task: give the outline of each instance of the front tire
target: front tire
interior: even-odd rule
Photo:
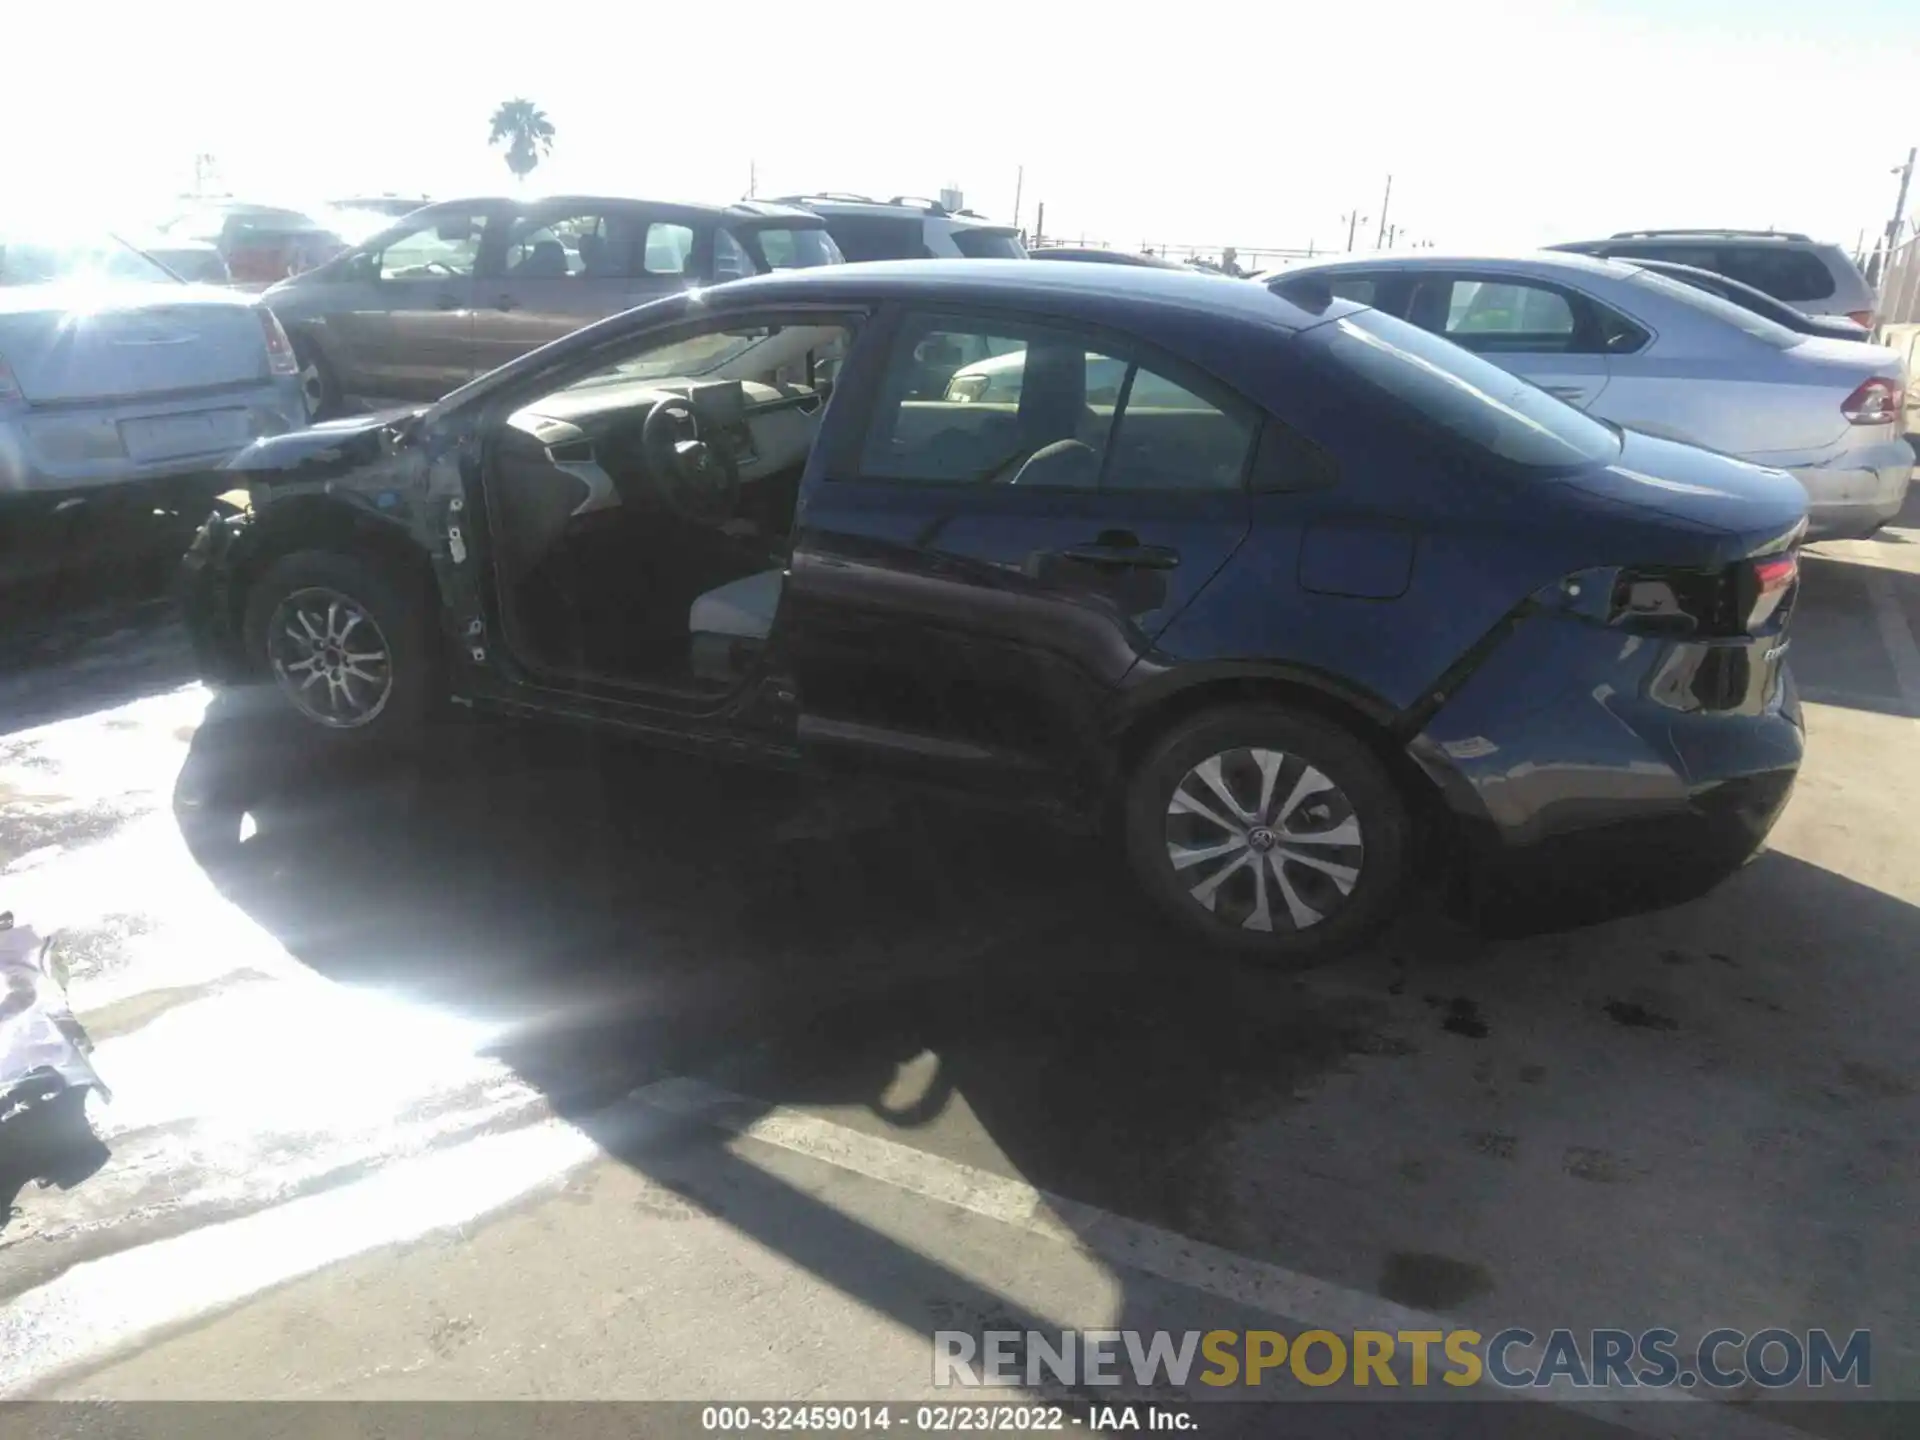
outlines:
[[[1414,828],[1409,809],[1380,760],[1358,737],[1319,717],[1273,704],[1207,711],[1175,727],[1152,748],[1131,774],[1125,796],[1125,834],[1130,864],[1163,912],[1211,941],[1263,962],[1299,967],[1350,952],[1398,913],[1408,889]]]
[[[432,652],[426,607],[382,569],[358,557],[327,551],[302,551],[280,558],[258,580],[249,595],[243,628],[248,658],[275,688],[287,714],[308,738],[337,749],[388,750],[411,746],[424,728],[431,696]]]

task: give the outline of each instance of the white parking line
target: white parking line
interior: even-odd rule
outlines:
[[[1901,696],[1910,709],[1920,710],[1920,647],[1895,594],[1891,577],[1884,569],[1870,568],[1865,577],[1865,584],[1873,606],[1877,629],[1892,666]]]
[[[1043,1237],[1078,1247],[1106,1263],[1131,1269],[1282,1318],[1334,1330],[1448,1330],[1461,1328],[1461,1318],[1422,1312],[1038,1189],[1028,1184],[800,1112],[771,1108],[690,1077],[658,1082],[629,1097],[653,1108],[705,1122],[743,1138],[775,1146]],[[1520,1392],[1517,1398],[1542,1400],[1593,1415],[1625,1432],[1668,1440],[1798,1440],[1809,1432],[1770,1421],[1750,1412],[1677,1390],[1646,1391],[1612,1386],[1601,1392]],[[1501,1327],[1480,1326],[1487,1335]]]
[[[0,1308],[0,1395],[18,1396],[95,1365],[148,1337],[353,1256],[446,1229],[462,1229],[598,1157],[601,1148],[580,1129],[550,1120],[387,1169],[364,1181],[81,1265]],[[765,1105],[690,1077],[644,1086],[596,1117],[642,1134],[667,1121],[692,1119],[726,1133],[793,1153],[1082,1251],[1102,1261],[1292,1321],[1335,1330],[1450,1330],[1462,1320],[1416,1310],[1037,1189],[1026,1183],[843,1126],[814,1115]],[[1667,1440],[1806,1440],[1807,1434],[1752,1412],[1678,1391],[1498,1392],[1488,1387],[1489,1398],[1545,1401],[1590,1414],[1622,1432]]]

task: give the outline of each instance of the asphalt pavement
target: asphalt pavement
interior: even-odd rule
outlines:
[[[1687,1344],[1715,1327],[1873,1330],[1875,1392],[1920,1399],[1920,1347],[1912,1336],[1920,1083],[1911,1040],[1919,990],[1920,507],[1876,540],[1824,546],[1808,559],[1792,654],[1809,710],[1809,761],[1769,851],[1715,894],[1689,906],[1572,933],[1493,943],[1424,912],[1348,963],[1289,978],[1221,960],[1156,922],[1103,846],[991,813],[862,793],[820,810],[783,778],[652,754],[577,733],[466,723],[409,770],[323,765],[260,724],[248,696],[210,698],[164,612],[73,631],[0,676],[0,905],[61,939],[110,1102],[90,1101],[91,1157],[49,1185],[0,1161],[0,1394],[177,1398],[773,1398],[931,1395],[930,1332],[1045,1325],[1238,1329],[1263,1324],[1673,1327]],[[1728,1425],[1764,1419],[1765,1406],[1690,1406]]]

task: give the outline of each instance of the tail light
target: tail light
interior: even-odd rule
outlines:
[[[1841,404],[1842,415],[1851,423],[1857,425],[1875,425],[1895,423],[1900,419],[1905,397],[1901,380],[1884,377],[1873,377],[1863,382]]]
[[[1643,568],[1621,570],[1616,581],[1610,622],[1627,628],[1661,634],[1725,638],[1759,633],[1783,611],[1798,581],[1798,547],[1717,569]]]
[[[256,310],[264,336],[270,374],[289,376],[299,373],[299,364],[284,328],[269,309],[259,305]]]
[[[0,356],[0,404],[15,402],[25,399],[23,393],[13,372],[5,360],[4,356]]]
[[[1798,549],[1777,556],[1744,562],[1736,571],[1744,571],[1740,578],[1742,592],[1739,602],[1745,609],[1744,630],[1755,634],[1771,620],[1791,592],[1798,578]]]
[[[1859,310],[1852,312],[1847,312],[1846,318],[1868,330],[1873,330],[1876,317],[1874,312],[1870,310]]]

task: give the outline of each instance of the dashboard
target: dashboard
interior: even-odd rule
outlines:
[[[744,487],[777,476],[803,464],[817,431],[826,397],[807,387],[742,380],[692,381],[666,379],[603,384],[560,391],[511,414],[506,424],[539,447],[552,467],[580,482],[581,493],[569,512],[572,517],[618,507],[650,492],[640,446],[641,429],[654,406],[671,395],[690,402],[702,438],[734,459]]]

